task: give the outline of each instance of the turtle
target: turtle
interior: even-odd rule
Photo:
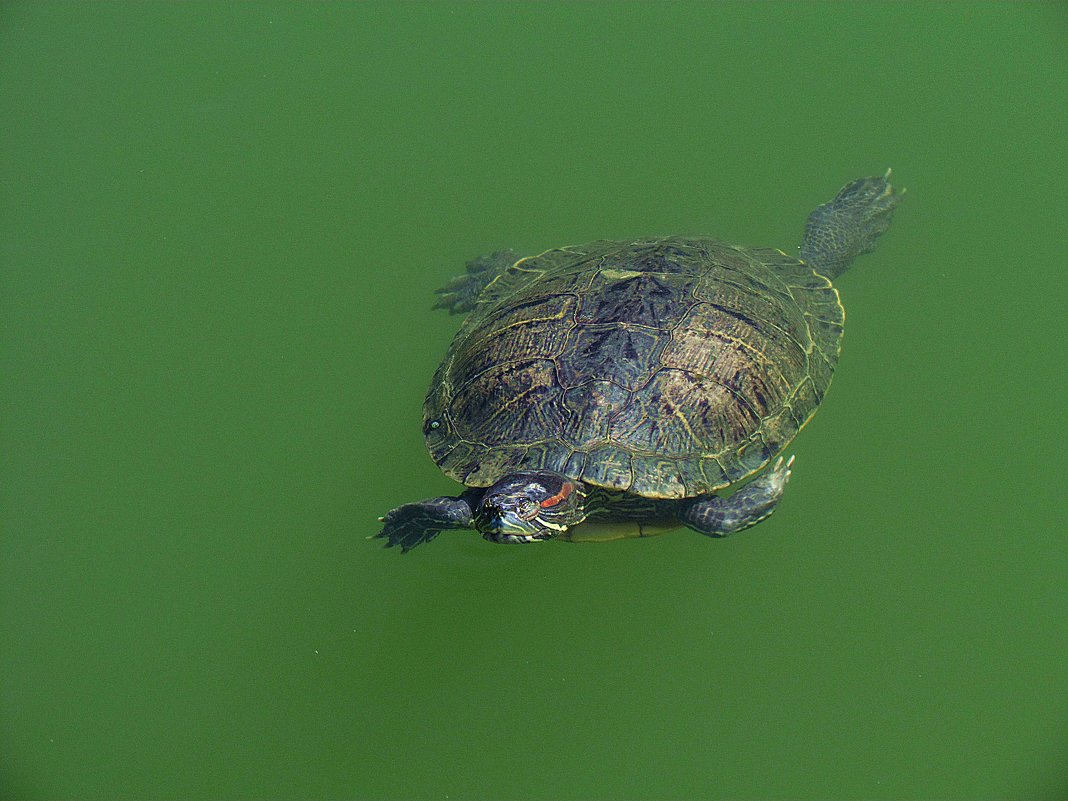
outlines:
[[[423,431],[429,452],[443,473],[466,487],[458,494],[404,504],[383,515],[378,537],[405,552],[449,529],[474,529],[490,542],[516,544],[550,540],[597,541],[646,536],[685,526],[711,537],[724,537],[764,521],[777,508],[795,461],[782,453],[817,410],[828,389],[839,356],[845,312],[833,282],[859,255],[873,250],[903,196],[886,175],[853,180],[808,216],[797,256],[775,248],[742,246],[700,236],[666,236],[558,247],[527,258],[505,249],[468,262],[466,272],[439,289],[435,307],[466,316],[433,378],[424,402]]]

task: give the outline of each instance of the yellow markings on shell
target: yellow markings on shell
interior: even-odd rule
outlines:
[[[600,274],[611,280],[623,280],[638,277],[643,275],[643,273],[637,271],[613,269],[614,268],[601,268]]]
[[[678,405],[674,404],[672,406],[672,415],[679,420],[685,430],[693,443],[697,443],[701,441],[692,429],[685,415],[682,414]]]
[[[653,521],[642,523],[635,520],[625,522],[608,522],[604,523],[588,522],[570,530],[565,538],[572,542],[608,542],[623,539],[648,537],[660,535],[678,528],[683,524],[676,521]]]

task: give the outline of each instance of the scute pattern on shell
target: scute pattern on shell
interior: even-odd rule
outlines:
[[[552,469],[592,484],[658,498],[690,497],[726,487],[761,469],[808,421],[826,392],[838,357],[844,314],[836,289],[809,267],[776,249],[739,248],[711,239],[672,237],[631,242],[599,242],[551,250],[516,263],[488,287],[456,336],[435,376],[424,406],[425,432],[430,453],[447,475],[469,486],[487,486],[516,469]]]

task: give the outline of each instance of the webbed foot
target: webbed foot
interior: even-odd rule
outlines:
[[[392,510],[378,520],[384,524],[382,530],[373,538],[386,538],[386,547],[401,546],[402,552],[406,552],[420,544],[429,542],[444,530],[470,527],[472,518],[471,507],[464,498],[440,497],[403,505]]]
[[[792,465],[795,460],[795,455],[791,455],[785,462],[783,457],[779,456],[772,467],[764,474],[757,478],[752,483],[766,488],[768,492],[781,496],[792,474]]]
[[[816,208],[807,218],[801,255],[802,259],[821,274],[833,279],[846,270],[857,256],[875,249],[878,238],[889,228],[894,210],[904,196],[904,190],[897,190],[890,182],[892,171],[888,170],[884,176],[857,179],[844,186],[832,200]]]
[[[450,314],[465,313],[473,309],[482,290],[499,275],[514,264],[519,259],[513,250],[501,250],[487,256],[482,256],[467,262],[467,272],[450,280],[446,285],[435,292],[440,296],[432,308],[447,309]]]
[[[678,517],[686,525],[708,536],[722,537],[753,526],[770,516],[779,502],[792,473],[793,455],[786,461],[780,456],[769,470],[726,499],[714,495],[702,496],[683,502]]]

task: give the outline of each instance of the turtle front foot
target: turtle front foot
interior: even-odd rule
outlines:
[[[450,314],[465,313],[473,309],[482,290],[499,275],[516,262],[518,258],[512,250],[501,250],[487,256],[482,256],[467,262],[467,272],[450,280],[446,285],[435,292],[439,297],[432,308],[447,309]]]
[[[392,510],[379,520],[384,524],[382,530],[373,537],[387,539],[386,547],[400,546],[403,552],[432,540],[444,530],[471,527],[472,509],[465,499],[446,496],[403,505]]]
[[[790,478],[794,456],[785,461],[780,456],[769,470],[726,499],[714,495],[702,496],[683,502],[677,518],[686,525],[708,536],[721,537],[749,528],[770,516],[776,507]]]

